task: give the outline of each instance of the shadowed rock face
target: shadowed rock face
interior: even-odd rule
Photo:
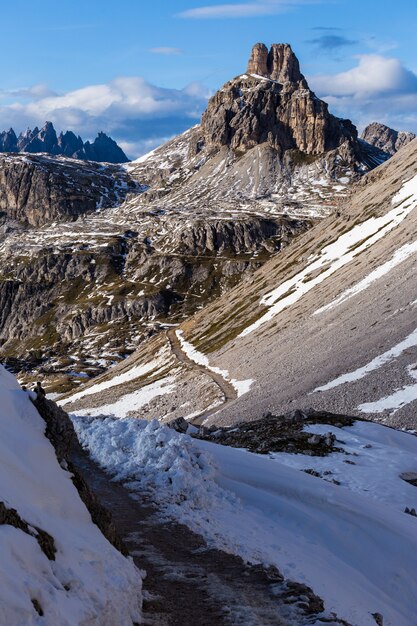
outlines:
[[[397,131],[383,124],[377,122],[373,122],[366,127],[361,136],[362,139],[368,143],[378,148],[384,152],[392,156],[393,154],[416,138],[415,134],[411,132]]]
[[[273,44],[268,52],[266,45],[257,43],[254,47],[248,65],[248,75],[242,75],[230,81],[212,97],[202,120],[205,143],[211,150],[217,150],[226,145],[241,154],[259,144],[266,143],[280,152],[292,149],[296,149],[307,155],[318,155],[338,147],[348,141],[352,158],[359,150],[356,127],[349,121],[336,118],[330,114],[326,103],[316,97],[310,89],[300,70],[299,63],[289,44]]]

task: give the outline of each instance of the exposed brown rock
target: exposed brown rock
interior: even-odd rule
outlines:
[[[281,154],[284,150],[296,149],[307,155],[318,155],[341,146],[348,141],[351,161],[358,149],[356,129],[350,121],[337,118],[328,113],[328,105],[314,95],[300,71],[299,63],[289,44],[273,44],[268,54],[265,44],[255,44],[248,66],[248,74],[236,78],[229,82],[211,98],[202,119],[205,142],[209,149],[214,150],[227,146],[238,153],[243,153],[259,144],[267,143]],[[263,81],[259,76],[265,76],[267,80]]]
[[[94,211],[99,207],[113,206],[123,199],[128,191],[134,191],[137,187],[125,170],[117,166],[108,165],[104,166],[90,162],[74,161],[59,157],[51,157],[36,155],[0,155],[0,212],[4,212],[7,218],[34,226],[39,226],[52,221],[73,220],[82,214]]]
[[[258,43],[253,46],[251,56],[248,62],[248,66],[247,71],[250,74],[255,74],[263,76],[269,76],[268,67],[268,50],[265,44],[261,43]]]
[[[416,138],[415,134],[411,132],[401,131],[397,131],[383,124],[377,122],[373,122],[366,127],[362,133],[361,138],[368,143],[378,148],[391,156],[397,152],[400,149]]]

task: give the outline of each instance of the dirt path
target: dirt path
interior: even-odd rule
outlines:
[[[230,405],[237,399],[237,391],[233,385],[219,374],[202,365],[198,364],[188,357],[188,355],[184,352],[174,329],[169,329],[166,334],[171,347],[172,352],[180,362],[192,367],[203,372],[211,378],[220,389],[224,396],[224,400],[222,404],[206,410],[193,418],[190,422],[195,425],[200,425],[210,416],[218,412],[220,409]]]
[[[71,458],[86,481],[105,507],[111,512],[117,531],[125,543],[139,568],[145,569],[147,573],[144,583],[144,623],[153,626],[280,626],[308,624],[320,608],[320,602],[313,594],[309,599],[304,588],[295,584],[283,583],[279,573],[273,569],[267,570],[260,566],[248,566],[240,558],[207,547],[202,538],[185,527],[174,522],[162,521],[158,516],[158,503],[152,503],[139,494],[133,499],[122,485],[114,482],[83,452],[75,450]]]

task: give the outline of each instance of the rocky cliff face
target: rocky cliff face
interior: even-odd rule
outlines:
[[[313,94],[300,70],[298,61],[289,44],[274,44],[269,51],[264,44],[255,44],[249,61],[247,73],[232,80],[216,93],[210,101],[202,120],[202,128],[207,148],[216,150],[226,145],[241,153],[261,143],[266,143],[281,154],[286,150],[296,149],[307,155],[319,155],[326,151],[334,149],[348,141],[353,158],[359,150],[356,129],[349,120],[341,120],[329,114],[327,104]]]
[[[141,202],[167,207],[181,206],[191,208],[217,206],[249,207],[257,211],[276,211],[303,214],[322,215],[336,204],[345,186],[388,158],[380,149],[358,140],[356,129],[350,121],[337,118],[329,113],[327,104],[316,97],[310,89],[300,70],[299,63],[289,44],[274,44],[269,51],[264,44],[256,44],[252,51],[247,72],[226,83],[211,99],[199,125],[130,165],[130,170],[133,176],[149,185],[149,190],[143,195]]]
[[[128,191],[137,190],[137,185],[124,170],[116,166],[99,166],[92,163],[82,164],[73,160],[35,155],[0,155],[0,210],[6,218],[34,226],[39,226],[55,220],[75,219],[80,215],[97,210],[98,208],[111,206],[121,201]]]
[[[53,155],[61,155],[79,159],[113,163],[123,163],[129,160],[116,142],[101,131],[92,144],[88,141],[84,143],[80,136],[76,136],[72,131],[61,132],[58,137],[52,122],[47,122],[40,130],[37,126],[33,130],[28,129],[17,137],[13,129],[0,133],[0,152],[10,152],[47,153]]]
[[[368,143],[376,147],[391,156],[397,152],[400,149],[415,139],[416,135],[411,132],[397,131],[381,123],[373,122],[366,127],[362,133],[361,138]]]

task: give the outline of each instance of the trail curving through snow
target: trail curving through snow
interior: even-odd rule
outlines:
[[[192,425],[201,426],[208,417],[216,413],[221,409],[233,403],[238,397],[238,392],[233,383],[228,381],[223,375],[214,371],[208,367],[191,359],[183,349],[175,329],[169,329],[166,334],[172,352],[179,361],[193,368],[203,372],[210,377],[213,381],[220,389],[224,397],[223,402],[207,409],[195,416],[189,421]]]

